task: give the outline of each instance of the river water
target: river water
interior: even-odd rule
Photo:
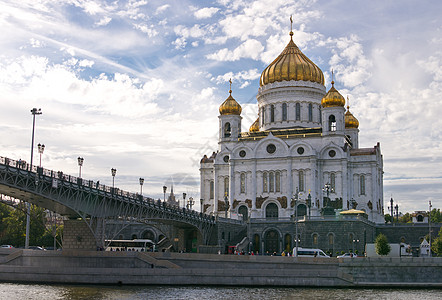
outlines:
[[[29,284],[0,283],[0,299],[14,300],[43,299],[107,299],[190,299],[208,299],[212,300],[221,299],[255,300],[262,299],[325,299],[329,300],[338,299],[396,299],[400,300],[409,299],[442,299],[442,290],[438,289],[355,289],[315,288],[285,288],[263,287],[217,287],[179,286],[175,287],[165,286],[106,286],[84,285],[51,285]]]

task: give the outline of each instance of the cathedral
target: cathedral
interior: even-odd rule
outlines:
[[[384,224],[383,207],[383,161],[379,142],[372,148],[359,148],[359,122],[346,105],[345,99],[334,86],[333,78],[328,92],[324,83],[324,76],[320,68],[301,52],[293,40],[293,32],[290,30],[290,41],[280,55],[262,71],[257,96],[257,109],[258,117],[247,132],[241,132],[241,105],[232,97],[231,80],[229,95],[219,108],[219,148],[210,155],[204,155],[200,164],[202,212],[221,217],[251,219],[288,219],[295,215],[311,218],[336,218],[343,214],[354,212],[362,214],[370,221]]]

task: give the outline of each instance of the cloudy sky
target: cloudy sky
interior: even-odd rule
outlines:
[[[96,0],[0,0],[0,23],[2,35],[0,41],[0,155],[29,161],[32,125],[31,108],[41,108],[43,113],[36,120],[35,144],[46,144],[41,164],[46,168],[78,175],[77,156],[85,158],[81,177],[111,184],[110,168],[118,169],[115,180],[117,187],[134,192],[139,191],[138,177],[145,177],[144,194],[157,198],[162,197],[162,186],[174,184],[174,191],[180,195],[184,192],[198,200],[200,157],[217,149],[218,107],[228,96],[228,79],[233,78],[233,96],[243,107],[243,131],[247,130],[257,116],[256,96],[261,71],[281,52],[289,41],[290,15],[293,15],[294,40],[304,53],[323,70],[328,90],[330,86],[330,70],[335,69],[335,87],[345,96],[350,96],[351,111],[360,121],[360,147],[373,147],[379,140],[384,157],[384,199],[386,207],[392,195],[402,212],[428,209],[428,200],[432,201],[434,207],[442,208],[442,117],[442,32],[442,1],[403,0],[399,1],[260,0],[177,1],[157,0],[100,1]],[[37,152],[33,162],[40,163]]]

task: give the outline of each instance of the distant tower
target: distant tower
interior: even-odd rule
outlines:
[[[353,149],[355,149],[359,148],[358,141],[358,135],[359,131],[358,126],[359,128],[359,122],[353,115],[349,110],[349,105],[347,105],[347,110],[345,114],[345,134],[350,140]],[[348,101],[348,96],[347,99]]]
[[[219,142],[224,142],[237,141],[240,133],[241,127],[241,121],[242,117],[240,116],[242,109],[238,102],[232,97],[231,85],[233,81],[229,80],[230,84],[229,96],[221,105],[219,109],[220,114],[219,119]]]
[[[334,80],[331,81],[332,86],[325,96],[321,101],[322,111],[322,129],[323,135],[344,134],[345,125],[344,121],[345,105],[345,98],[335,89],[334,84]],[[333,78],[333,71],[332,76]]]

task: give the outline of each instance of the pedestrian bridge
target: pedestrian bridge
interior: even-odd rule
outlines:
[[[96,182],[72,176],[59,171],[49,170],[4,157],[0,157],[0,194],[5,195],[31,203],[57,213],[70,219],[84,219],[94,236],[98,245],[104,245],[105,233],[105,222],[111,220],[122,224],[139,223],[149,223],[153,222],[172,225],[178,228],[196,228],[202,236],[202,244],[206,245],[218,243],[217,233],[220,225],[231,227],[237,225],[239,229],[244,227],[243,221],[219,218],[184,208],[169,205],[165,202],[100,184]]]

